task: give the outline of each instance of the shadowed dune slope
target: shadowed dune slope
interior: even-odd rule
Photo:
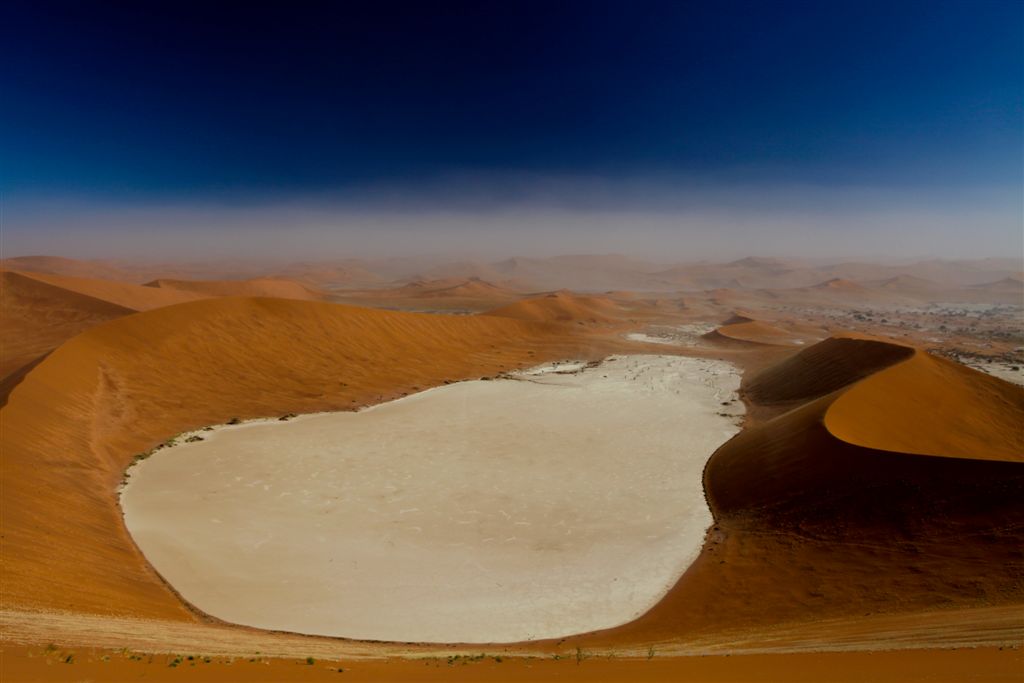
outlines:
[[[443,382],[477,376],[568,355],[591,357],[619,349],[572,334],[564,327],[482,316],[438,316],[371,310],[326,303],[246,298],[217,298],[196,301],[127,316],[95,327],[66,342],[26,374],[0,411],[4,458],[2,463],[3,593],[7,607],[57,609],[189,619],[189,612],[151,570],[125,532],[115,490],[132,457],[179,432],[230,419],[351,408]],[[98,302],[101,313],[113,305]]]
[[[724,628],[770,632],[784,621],[813,623],[830,618],[860,618],[870,614],[1024,604],[1024,465],[1021,461],[1024,390],[981,373],[953,365],[914,349],[864,339],[829,339],[761,373],[752,383],[758,390],[747,398],[812,398],[780,416],[744,430],[717,450],[705,468],[705,490],[715,521],[700,557],[660,604],[631,624],[582,638],[582,643],[669,639],[680,633],[705,633]],[[898,452],[921,444],[934,455]],[[824,636],[833,642],[843,639],[841,629]]]
[[[783,505],[809,498],[821,509],[833,508],[836,500],[859,500],[865,510],[882,510],[890,500],[877,498],[886,482],[918,480],[923,497],[937,475],[957,473],[946,483],[951,487],[971,481],[982,487],[1001,480],[992,476],[997,470],[1017,479],[1023,475],[1024,433],[1024,389],[912,348],[864,339],[831,338],[761,373],[746,388],[751,399],[784,400],[806,397],[814,400],[763,424],[746,430],[721,448],[710,461],[706,474],[707,493],[715,508],[721,511]]]
[[[0,377],[5,377],[50,351],[66,340],[99,323],[133,313],[133,309],[47,283],[33,277],[10,271],[2,271],[0,278]]]
[[[912,348],[870,339],[831,338],[812,346],[781,362],[766,369],[744,383],[744,390],[749,399],[757,403],[766,405],[810,400],[832,392],[849,385],[881,369],[908,358],[915,353]]]
[[[625,312],[613,301],[605,297],[577,295],[566,291],[559,291],[542,296],[523,300],[489,311],[484,315],[531,321],[612,323],[620,321]]]
[[[160,279],[149,282],[145,286],[153,288],[162,288],[194,293],[206,296],[232,297],[236,296],[251,297],[265,297],[304,300],[318,300],[325,297],[322,293],[298,282],[284,279],[258,278],[247,280],[184,280]]]

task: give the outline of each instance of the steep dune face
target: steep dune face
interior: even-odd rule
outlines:
[[[217,298],[201,300],[132,315],[93,328],[66,342],[25,375],[0,412],[4,456],[2,475],[3,591],[6,606],[187,618],[188,612],[143,560],[123,528],[115,489],[132,457],[179,432],[239,417],[350,408],[435,384],[575,354],[607,352],[560,327],[489,317],[436,316],[368,310],[325,303],[264,299]]]
[[[63,288],[20,273],[5,271],[0,274],[0,319],[0,378],[6,376],[50,351],[67,339],[99,323],[133,313],[133,309],[115,303]]]
[[[772,629],[781,622],[813,622],[831,618],[858,618],[879,613],[1024,603],[1024,470],[1020,425],[1024,423],[1024,390],[976,372],[949,365],[914,349],[860,339],[830,339],[761,373],[748,385],[748,399],[799,401],[794,409],[743,431],[714,453],[705,470],[705,491],[715,519],[701,557],[660,604],[632,624],[585,638],[581,642],[671,638],[673,634],[721,629]],[[931,456],[898,451],[910,444],[926,444]],[[933,405],[942,424],[923,419]],[[826,636],[834,643],[842,634],[833,631]]]
[[[867,511],[910,502],[877,495],[890,482],[901,487],[916,480],[922,499],[934,496],[936,486],[952,489],[961,484],[1024,480],[1024,467],[1020,464],[1024,450],[1024,389],[908,347],[861,339],[831,339],[759,374],[747,387],[748,397],[763,400],[812,399],[795,409],[739,435],[717,453],[706,471],[707,494],[719,511],[801,508],[793,502],[814,499],[817,506],[835,507],[837,500],[858,501]]]
[[[298,282],[281,279],[259,278],[247,280],[185,280],[159,279],[145,284],[147,287],[168,289],[194,293],[206,296],[227,296],[266,297],[303,300],[318,300],[324,298],[324,294]]]
[[[833,436],[847,443],[878,450],[956,458],[1024,463],[1024,389],[1004,381],[942,358],[916,351],[910,359],[874,375],[852,387],[831,404],[825,416],[824,425]]]
[[[577,295],[566,291],[560,291],[540,297],[524,300],[489,311],[486,315],[532,321],[595,323],[611,323],[620,321],[625,312],[613,300],[603,297]]]
[[[812,346],[785,360],[764,370],[745,382],[744,390],[749,398],[756,403],[767,405],[814,399],[847,386],[879,370],[906,359],[914,354],[911,348],[869,339],[831,338]]]

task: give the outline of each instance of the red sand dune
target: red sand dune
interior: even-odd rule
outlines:
[[[203,298],[208,295],[180,290],[155,288],[124,282],[102,279],[72,277],[40,273],[22,273],[28,277],[68,290],[113,303],[137,311],[141,311]]]
[[[115,490],[131,457],[184,430],[241,417],[349,408],[439,383],[574,354],[598,353],[601,346],[569,336],[563,327],[485,316],[438,316],[380,311],[326,303],[264,299],[214,298],[148,311],[98,325],[66,342],[25,375],[0,412],[4,454],[2,476],[3,594],[7,608],[44,608],[191,619],[191,615],[142,558],[122,526]],[[97,315],[124,313],[106,302],[96,302]]]
[[[318,300],[324,298],[324,294],[303,284],[285,279],[257,278],[246,280],[183,280],[161,279],[146,283],[146,287],[168,289],[194,293],[206,296],[228,297],[226,296],[263,297],[304,300]]]
[[[449,278],[433,280],[418,280],[394,289],[378,291],[381,296],[400,298],[454,298],[477,299],[503,299],[515,297],[516,293],[507,287],[489,282],[476,277],[467,278]]]
[[[22,273],[3,271],[0,275],[0,320],[0,377],[4,377],[52,350],[67,339],[99,323],[133,313],[133,309],[51,284]]]
[[[716,451],[705,470],[705,490],[716,521],[701,557],[661,603],[634,623],[581,641],[612,642],[620,638],[655,639],[717,627],[773,629],[780,622],[930,609],[1024,604],[1024,429],[1024,389],[907,347],[855,339],[830,339],[762,372],[747,384],[748,397],[757,400],[806,400],[791,410],[743,431]]]
[[[523,300],[489,311],[485,315],[532,321],[610,323],[618,322],[628,313],[608,297],[579,295],[564,290],[537,297]]]
[[[132,279],[125,270],[102,262],[81,260],[52,256],[34,255],[8,258],[0,260],[0,269],[23,271],[73,277],[119,280],[128,281]]]

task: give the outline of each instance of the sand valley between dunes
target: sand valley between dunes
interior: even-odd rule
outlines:
[[[230,622],[269,629],[366,639],[427,642],[502,642],[557,637],[623,624],[645,612],[660,600],[697,556],[712,519],[704,498],[701,473],[710,454],[739,430],[738,370],[727,362],[674,356],[616,356],[597,364],[552,364],[489,381],[477,380],[446,385],[360,411],[305,415],[286,421],[255,421],[198,432],[204,441],[183,442],[136,464],[121,497],[127,527],[149,561],[184,598],[207,613]]]

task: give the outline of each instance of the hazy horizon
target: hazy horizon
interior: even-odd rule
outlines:
[[[851,260],[1011,257],[1024,256],[1023,15],[1012,3],[767,3],[538,4],[357,7],[312,2],[301,14],[273,5],[235,9],[155,2],[133,9],[11,2],[0,23],[5,103],[0,130],[0,226],[2,255],[57,254],[79,258],[176,259],[292,259],[442,255],[453,259],[609,252],[670,262],[763,256]]]

